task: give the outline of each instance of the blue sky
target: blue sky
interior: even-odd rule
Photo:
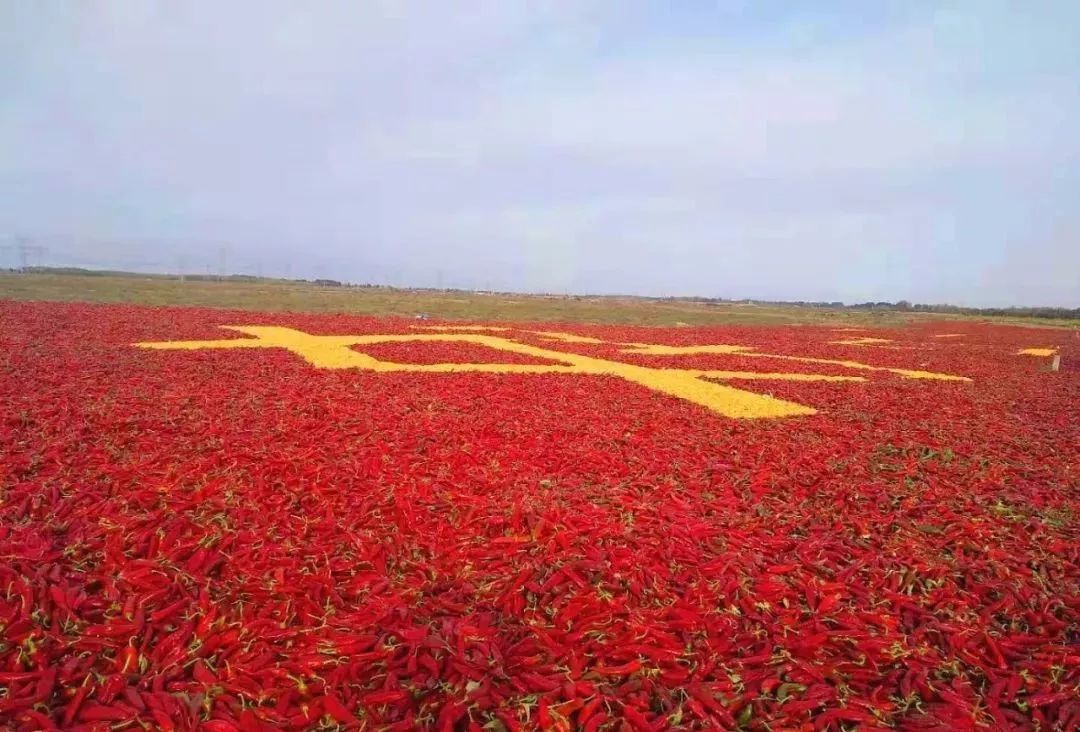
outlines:
[[[26,235],[48,247],[47,261],[127,268],[217,271],[224,245],[228,270],[421,286],[441,285],[517,290],[860,301],[901,299],[981,305],[1038,304],[1080,307],[1080,5],[1075,2],[837,3],[741,2],[571,2],[75,3],[44,1],[0,4],[0,236]]]

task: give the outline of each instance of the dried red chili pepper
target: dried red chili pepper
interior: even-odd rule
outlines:
[[[263,730],[315,726],[320,719],[404,730],[425,726],[491,729],[718,727],[1071,728],[1078,717],[1075,636],[1080,620],[1080,561],[1074,516],[1080,386],[1076,372],[1043,373],[1017,350],[1056,344],[1067,360],[1077,346],[1060,333],[978,324],[950,325],[963,339],[936,339],[932,322],[874,334],[890,346],[836,344],[837,335],[818,328],[648,330],[590,326],[591,342],[559,341],[555,349],[643,366],[861,376],[864,382],[732,381],[733,386],[814,407],[818,414],[773,421],[731,420],[616,378],[567,374],[393,373],[315,369],[293,354],[271,350],[155,351],[131,348],[134,342],[242,337],[218,326],[255,322],[319,334],[417,333],[408,322],[357,318],[0,302],[0,726],[106,726],[121,711],[161,729]],[[467,356],[474,344],[399,342],[383,350],[419,364]],[[743,352],[646,354],[626,343],[745,345]],[[923,380],[842,365],[849,362],[968,375],[973,383]],[[511,329],[507,337],[549,349],[544,336]]]

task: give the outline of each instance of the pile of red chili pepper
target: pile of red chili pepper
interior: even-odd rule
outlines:
[[[827,327],[653,329],[546,324],[536,329],[571,332],[605,341],[546,347],[654,366],[861,375],[866,382],[743,381],[737,386],[816,408],[812,416],[738,421],[620,379],[576,374],[390,373],[317,369],[287,351],[266,349],[148,351],[135,342],[239,337],[219,325],[279,325],[319,334],[408,333],[409,320],[70,304],[0,302],[0,729],[204,729],[216,732],[294,729],[628,730],[1077,729],[1080,724],[1080,370],[1080,340],[1073,331],[939,320],[857,334],[883,339],[876,345],[846,345]],[[821,363],[714,355],[637,356],[619,351],[617,343],[742,344],[759,351],[966,375],[970,382],[920,380]],[[394,346],[401,361],[439,362],[458,347],[419,343]],[[1062,370],[1018,350],[1057,348]]]

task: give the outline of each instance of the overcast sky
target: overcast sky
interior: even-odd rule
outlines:
[[[633,0],[544,2],[173,2],[0,0],[0,237],[22,234],[48,246],[47,262],[217,272],[223,253],[229,270],[423,286],[438,285],[524,290],[859,301],[867,300],[1080,306],[1080,2],[1058,2],[637,2]]]

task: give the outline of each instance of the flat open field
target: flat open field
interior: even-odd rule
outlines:
[[[514,321],[533,321],[666,326],[691,325],[783,325],[787,324],[890,325],[936,317],[888,312],[860,312],[806,307],[741,304],[716,304],[634,298],[517,295],[367,287],[327,287],[306,283],[269,280],[255,282],[187,280],[183,282],[165,277],[93,276],[0,273],[0,299],[71,301],[217,307],[264,311],[338,313],[410,317],[422,312],[435,318]]]
[[[655,327],[566,324],[609,306],[561,300],[544,318],[478,317],[439,297],[380,306],[411,317],[413,308],[473,322],[185,307],[0,301],[0,728],[276,730],[292,729],[629,730],[1076,729],[1080,719],[1080,370],[1076,332],[931,319],[906,324]],[[106,282],[83,277],[89,299],[143,298],[128,278],[105,294]],[[184,297],[201,298],[220,283],[183,283]],[[325,309],[340,310],[352,293],[331,293]]]

